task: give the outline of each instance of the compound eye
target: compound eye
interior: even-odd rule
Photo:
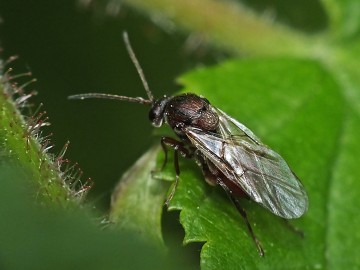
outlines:
[[[149,115],[149,119],[152,123],[157,117],[156,109],[152,108],[149,112],[149,113],[148,117]]]
[[[164,97],[154,102],[149,112],[149,119],[155,127],[159,127],[162,125],[164,117],[164,110],[169,98],[168,99],[165,95]]]
[[[160,127],[162,125],[163,119],[163,108],[160,106],[154,106],[149,112],[149,119],[155,127]]]

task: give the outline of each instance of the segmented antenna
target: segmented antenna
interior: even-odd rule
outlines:
[[[146,92],[150,101],[152,102],[154,99],[154,98],[150,90],[146,79],[142,69],[140,65],[132,48],[128,35],[126,31],[124,31],[123,34],[123,38],[126,48],[131,59],[136,68]]]
[[[91,93],[79,94],[68,96],[68,99],[80,99],[80,100],[92,98],[110,99],[117,100],[125,101],[149,105],[153,103],[154,99],[147,82],[143,71],[140,65],[132,48],[128,35],[125,30],[123,33],[123,39],[128,53],[132,62],[133,62],[142,82],[144,88],[147,94],[148,98],[149,99],[145,99],[141,97],[133,97],[121,96],[112,94],[100,93]]]
[[[145,99],[141,97],[131,97],[115,95],[111,94],[101,93],[86,93],[84,94],[79,94],[68,96],[68,99],[80,99],[80,100],[92,98],[109,99],[125,101],[143,104],[152,104],[152,101],[150,100]]]

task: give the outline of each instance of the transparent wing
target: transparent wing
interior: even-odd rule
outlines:
[[[190,140],[229,180],[233,182],[248,194],[250,198],[262,205],[278,216],[288,219],[300,217],[307,209],[308,205],[308,199],[305,191],[301,183],[291,170],[283,158],[277,153],[261,143],[259,139],[246,127],[220,110],[216,109],[219,115],[220,124],[219,129],[220,134],[214,133],[207,133],[197,128],[189,127],[186,130],[186,135]]]

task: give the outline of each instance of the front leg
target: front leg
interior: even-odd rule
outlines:
[[[165,156],[163,164],[161,168],[161,170],[164,168],[167,162],[168,158],[167,153],[168,153],[167,148],[169,146],[175,150],[175,151],[179,151],[182,156],[186,158],[193,158],[193,151],[189,151],[185,146],[185,144],[181,141],[179,141],[170,137],[162,137],[161,140],[161,145]],[[175,170],[177,167],[178,174],[180,174],[179,168],[178,164],[175,164],[175,157],[174,160]]]

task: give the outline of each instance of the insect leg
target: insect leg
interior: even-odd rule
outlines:
[[[174,165],[176,174],[175,181],[175,182],[171,191],[171,192],[167,198],[165,202],[165,205],[168,206],[175,193],[178,183],[179,178],[180,170],[178,162],[178,150],[175,150],[174,153]]]
[[[219,179],[218,183],[226,192],[228,196],[239,212],[243,218],[245,222],[249,232],[258,249],[260,256],[264,256],[265,255],[264,251],[260,242],[255,235],[253,230],[248,220],[246,211],[242,208],[238,200],[238,199],[233,196],[231,191],[225,184],[225,183],[220,180]]]
[[[288,219],[286,219],[282,218],[283,221],[288,228],[292,231],[297,234],[302,238],[304,238],[304,232],[299,228],[290,223]]]
[[[193,156],[193,152],[192,152],[184,146],[184,143],[182,142],[169,137],[162,137],[161,140],[161,144],[165,154],[165,159],[162,167],[163,169],[167,162],[167,146],[173,147],[174,151],[174,164],[176,175],[175,182],[170,194],[166,200],[165,204],[168,206],[175,193],[178,183],[180,173],[180,169],[178,159],[178,154],[180,153],[183,157],[188,158],[192,158]]]
[[[167,152],[167,146],[169,146],[173,148],[174,150],[178,150],[181,155],[186,158],[192,158],[193,156],[193,151],[189,151],[185,146],[183,142],[179,141],[176,140],[170,137],[162,137],[161,140],[161,145],[165,155],[164,162],[161,169],[163,169],[164,168],[166,164],[168,159]]]
[[[161,168],[161,170],[163,170],[167,162],[168,157],[167,153],[167,149],[165,141],[166,139],[166,137],[162,137],[161,140],[161,146],[163,150],[164,154],[164,160],[163,164]]]
[[[207,164],[206,160],[202,154],[198,151],[195,154],[195,159],[197,163],[200,167],[204,176],[205,180],[209,185],[213,186],[217,185],[218,179],[217,181],[218,176],[211,172],[211,171],[208,164]]]

